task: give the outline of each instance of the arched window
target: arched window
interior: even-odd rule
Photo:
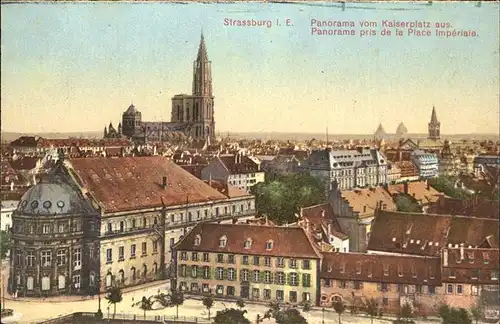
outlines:
[[[106,276],[106,287],[111,287],[112,285],[112,274],[108,272]]]

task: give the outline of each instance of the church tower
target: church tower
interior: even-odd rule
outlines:
[[[430,123],[429,121],[428,126],[428,138],[432,140],[439,140],[440,138],[440,123],[437,118],[435,107],[433,106]]]
[[[212,84],[211,63],[208,59],[207,51],[203,33],[202,31],[197,57],[193,64],[193,82],[192,87],[193,109],[192,116],[194,124],[191,133],[194,139],[201,140],[206,140],[215,141],[214,102],[214,97],[212,91]]]

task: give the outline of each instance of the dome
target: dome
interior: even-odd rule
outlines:
[[[396,131],[396,135],[401,136],[401,135],[405,135],[409,132],[408,131],[405,125],[401,122],[398,126]]]
[[[77,191],[67,184],[63,183],[54,183],[40,182],[29,189],[22,197],[16,211],[23,213],[24,212],[31,214],[47,215],[62,214],[78,214],[87,211],[86,202],[81,199]]]

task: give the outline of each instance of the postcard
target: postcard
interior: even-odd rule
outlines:
[[[499,321],[498,283],[499,55],[499,2],[233,2],[2,2],[1,75],[2,186],[1,287],[2,323],[39,323],[60,318],[60,324],[91,318],[212,323],[419,323],[460,318],[461,323]]]

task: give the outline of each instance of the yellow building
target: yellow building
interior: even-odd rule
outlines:
[[[262,301],[276,300],[296,304],[307,301],[315,305],[319,302],[319,281],[320,255],[314,247],[303,229],[298,227],[284,227],[238,224],[220,224],[200,223],[174,247],[177,271],[176,286],[185,293],[198,294],[213,294],[217,297],[241,298],[245,300]]]

